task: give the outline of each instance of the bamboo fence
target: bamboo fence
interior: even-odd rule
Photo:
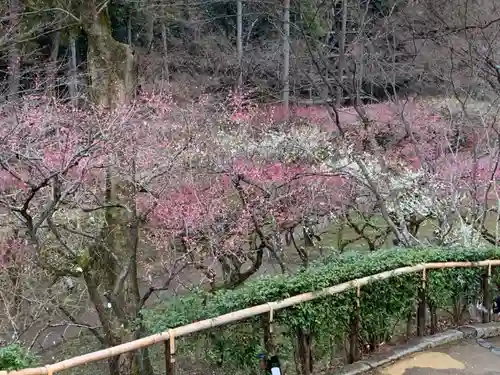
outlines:
[[[0,375],[52,375],[57,372],[93,362],[106,359],[164,342],[169,341],[170,353],[171,357],[175,352],[175,338],[184,336],[212,328],[233,323],[269,312],[271,321],[274,311],[282,309],[306,302],[340,293],[350,289],[357,289],[359,294],[359,289],[364,286],[376,281],[388,279],[396,276],[421,272],[425,283],[427,269],[466,268],[488,267],[488,276],[491,276],[491,266],[500,266],[500,260],[493,259],[475,262],[452,262],[424,263],[413,266],[399,268],[346,282],[317,291],[305,293],[284,299],[280,301],[270,302],[193,323],[113,347],[82,355],[49,365],[43,367],[31,368],[10,372],[0,371]]]

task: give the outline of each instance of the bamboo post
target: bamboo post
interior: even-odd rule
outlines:
[[[489,323],[491,320],[491,295],[490,291],[491,281],[491,263],[487,266],[487,271],[483,274],[482,279],[482,290],[483,304],[484,308],[482,312],[482,323]]]
[[[268,355],[270,354],[274,354],[273,326],[274,314],[273,302],[268,303],[269,307],[269,315],[263,317],[264,337],[264,347]]]
[[[418,298],[419,302],[418,306],[417,315],[417,335],[421,337],[425,335],[426,321],[426,271],[425,267],[422,271],[422,284],[420,289],[419,287]]]
[[[359,340],[360,334],[360,287],[358,284],[357,288],[356,293],[355,307],[353,316],[351,317],[350,328],[349,363],[353,363],[360,360]]]
[[[169,330],[169,339],[164,343],[165,353],[166,371],[166,375],[177,375],[177,369],[175,355],[175,335],[173,330]]]

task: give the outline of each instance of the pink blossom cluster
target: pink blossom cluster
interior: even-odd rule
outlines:
[[[0,273],[6,269],[10,266],[22,264],[25,260],[28,254],[25,250],[26,250],[25,242],[22,238],[14,234],[8,236],[4,236],[4,238],[0,239]]]
[[[93,121],[87,113],[64,106],[51,103],[47,98],[36,96],[25,98],[20,108],[12,109],[6,108],[0,113],[0,117],[3,125],[0,131],[0,143],[1,147],[0,156],[0,188],[3,192],[11,186],[25,189],[34,188],[50,177],[61,173],[68,179],[77,180],[83,178],[88,169],[94,149],[98,146],[98,142],[93,143],[85,137],[93,131],[85,127]]]

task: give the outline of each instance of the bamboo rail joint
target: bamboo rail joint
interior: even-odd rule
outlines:
[[[404,267],[349,281],[317,291],[304,293],[278,301],[270,302],[226,314],[175,328],[170,330],[113,347],[82,355],[43,367],[25,369],[16,371],[6,372],[0,371],[0,375],[49,375],[85,364],[102,360],[147,347],[170,340],[170,353],[175,354],[175,338],[184,336],[212,328],[225,325],[263,314],[269,313],[271,322],[275,311],[313,300],[341,293],[350,289],[357,289],[357,296],[361,287],[376,281],[383,280],[402,275],[422,272],[423,284],[425,289],[426,271],[434,269],[488,267],[488,273],[491,274],[491,266],[500,266],[500,259],[473,262],[446,262],[426,263]]]
[[[360,285],[357,285],[356,292],[356,303],[358,310],[360,307],[360,303],[361,289]]]
[[[422,289],[424,289],[425,291],[426,285],[426,280],[427,276],[426,274],[426,270],[425,265],[422,271]]]

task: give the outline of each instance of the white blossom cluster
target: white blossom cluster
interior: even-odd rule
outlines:
[[[323,163],[322,170],[335,170],[344,172],[359,181],[360,189],[365,189],[370,190],[370,182],[375,184],[377,189],[384,199],[387,208],[390,213],[404,217],[415,214],[426,216],[431,215],[433,204],[432,187],[424,184],[425,174],[423,169],[413,170],[401,163],[387,167],[383,165],[383,160],[379,160],[373,155],[366,153],[359,154],[354,152],[351,148],[347,148],[341,152],[341,156],[328,162]]]
[[[257,155],[270,160],[294,161],[301,160],[317,163],[320,172],[341,172],[359,181],[360,189],[368,189],[368,180],[375,181],[380,192],[386,201],[388,209],[392,212],[407,215],[417,212],[422,215],[428,215],[433,205],[432,200],[420,186],[425,173],[421,170],[413,171],[401,164],[397,165],[397,170],[384,168],[381,162],[372,155],[367,153],[356,153],[352,147],[347,146],[342,149],[336,149],[328,139],[329,134],[316,127],[312,126],[294,127],[287,132],[265,132],[258,140],[250,137],[246,131],[220,132],[217,138],[217,145],[229,155]],[[368,175],[361,170],[360,161],[364,166]]]
[[[449,247],[474,247],[476,248],[481,247],[483,248],[488,246],[486,242],[483,238],[480,232],[473,228],[474,227],[460,220],[454,225],[444,239],[443,245]]]
[[[329,153],[331,147],[328,141],[328,134],[316,127],[312,126],[303,126],[289,129],[287,132],[269,131],[259,134],[258,137],[251,135],[248,131],[239,129],[235,131],[220,131],[216,138],[216,147],[228,156],[245,155],[253,155],[261,157],[268,160],[279,160],[285,162],[292,162],[296,161],[313,162],[316,160],[321,160],[325,153]]]
[[[459,193],[447,194],[448,188],[441,182],[433,181],[423,169],[410,168],[404,161],[398,162],[378,158],[372,154],[358,152],[346,144],[342,149],[336,148],[329,139],[329,134],[314,126],[294,127],[286,132],[269,131],[260,135],[258,139],[241,129],[232,132],[221,131],[217,139],[217,146],[227,156],[246,155],[257,156],[270,160],[279,160],[283,162],[298,161],[309,162],[321,172],[342,173],[357,181],[357,193],[356,204],[363,206],[369,203],[373,203],[375,198],[370,183],[374,184],[383,199],[387,211],[400,223],[407,222],[409,218],[428,218],[436,229],[438,220],[445,225],[440,228],[440,243],[447,247],[464,246],[484,246],[484,241],[480,233],[471,226],[457,219],[457,207],[463,207],[465,197]],[[439,237],[436,230],[434,240]]]

